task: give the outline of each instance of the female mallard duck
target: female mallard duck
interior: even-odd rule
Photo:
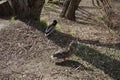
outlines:
[[[52,59],[56,58],[57,59],[63,59],[65,61],[66,60],[74,54],[76,47],[77,43],[72,41],[69,45],[69,46],[65,51],[59,52],[55,54],[52,56],[51,57]]]
[[[49,36],[55,29],[56,24],[58,23],[57,20],[54,20],[52,24],[47,27],[45,31],[45,36]]]

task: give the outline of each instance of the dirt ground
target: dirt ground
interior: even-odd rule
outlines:
[[[80,5],[80,9],[78,9],[76,13],[77,21],[75,22],[67,20],[63,18],[60,18],[59,15],[61,11],[60,5],[46,4],[41,15],[41,19],[50,23],[55,19],[58,20],[58,28],[53,34],[48,37],[44,37],[44,30],[42,26],[42,28],[36,24],[29,21],[25,21],[15,20],[11,21],[11,19],[0,19],[0,80],[120,80],[120,37],[118,33],[118,35],[113,31],[107,28],[104,24],[101,19],[102,15],[101,14],[101,10],[92,6],[90,2],[92,1],[90,0],[83,0]],[[80,53],[71,57],[70,60],[64,61],[51,59],[51,56],[57,52],[63,50],[63,48],[67,47],[72,40],[76,40],[77,39],[78,40],[80,44],[78,45],[85,45],[80,49]],[[87,6],[83,4],[88,4],[88,6]]]

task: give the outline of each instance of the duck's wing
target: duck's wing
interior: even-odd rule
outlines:
[[[46,28],[45,33],[49,32],[50,30],[54,29],[54,25],[51,24],[51,25]]]
[[[54,30],[50,30],[52,31],[45,33],[45,36],[49,36]]]
[[[55,54],[52,56],[58,58],[56,59],[60,59],[64,58],[69,57],[68,53],[69,54],[68,52],[62,52],[60,53]]]
[[[48,27],[47,27],[45,31],[45,36],[47,36],[51,34],[55,29],[55,27],[56,26],[52,25]]]

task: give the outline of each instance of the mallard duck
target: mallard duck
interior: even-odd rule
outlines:
[[[73,54],[75,50],[76,43],[75,43],[72,41],[69,45],[69,46],[65,51],[59,52],[55,54],[52,56],[51,57],[52,59],[56,59],[54,58],[59,59],[63,59],[64,61],[68,59],[69,59],[69,56],[70,58]]]
[[[70,51],[63,51],[65,52],[60,52],[53,55],[52,58],[55,59],[53,58],[59,59],[63,59],[64,61],[68,59],[71,55]]]
[[[45,36],[49,36],[55,29],[56,24],[58,23],[57,20],[54,20],[52,24],[47,27],[45,31]]]

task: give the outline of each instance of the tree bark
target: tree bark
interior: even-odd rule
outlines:
[[[61,11],[60,17],[65,17],[65,14],[67,10],[70,3],[70,0],[65,0],[63,6],[62,13]]]
[[[66,18],[70,20],[75,20],[75,12],[77,9],[81,0],[71,0],[71,1],[65,15]]]
[[[63,9],[61,13],[61,17],[64,17],[70,20],[75,20],[75,11],[76,11],[78,7],[80,2],[82,1],[80,0],[65,0]]]
[[[0,16],[8,16],[13,15],[13,10],[8,1],[7,0],[4,0],[0,1]]]
[[[20,18],[29,19],[40,19],[40,14],[42,9],[45,2],[45,0],[11,0],[12,5],[14,10],[15,15]]]

